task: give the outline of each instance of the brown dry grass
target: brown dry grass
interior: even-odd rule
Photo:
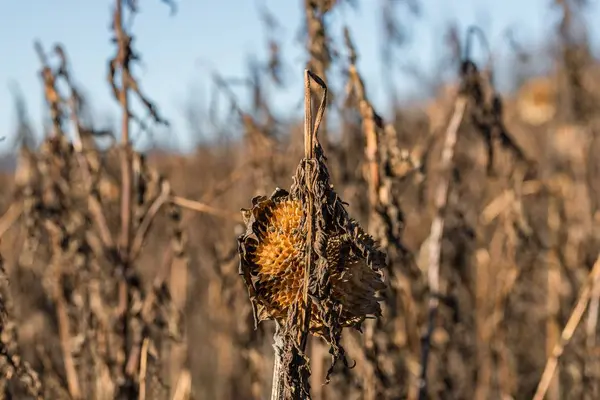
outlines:
[[[305,1],[308,68],[325,79],[333,73],[332,62],[343,66],[346,85],[329,104],[341,104],[343,131],[321,130],[331,182],[355,219],[375,238],[387,256],[381,318],[364,321],[361,334],[347,331],[331,341],[334,357],[346,357],[353,368],[337,363],[328,385],[323,386],[331,360],[323,341],[300,330],[300,348],[309,361],[311,377],[299,374],[315,399],[522,399],[599,398],[598,336],[600,224],[600,126],[598,67],[585,42],[569,37],[575,14],[567,1],[557,2],[562,9],[555,70],[526,83],[514,94],[501,99],[490,79],[494,65],[477,66],[468,59],[474,30],[456,45],[459,81],[444,87],[423,110],[396,108],[393,120],[385,121],[370,102],[351,39],[352,26],[345,31],[344,44],[329,40],[324,15],[340,2]],[[82,122],[84,104],[72,82],[66,49],[57,46],[49,55],[38,45],[45,96],[53,123],[41,148],[27,147],[28,122],[22,117],[17,171],[1,175],[0,249],[5,272],[1,280],[0,398],[73,399],[263,399],[271,393],[274,325],[269,322],[254,327],[253,308],[239,270],[237,239],[246,230],[239,211],[254,197],[287,185],[304,153],[301,124],[282,125],[274,117],[262,87],[265,79],[280,79],[280,63],[276,39],[269,37],[269,71],[254,70],[252,111],[240,109],[226,79],[215,74],[216,86],[232,100],[242,137],[201,144],[195,154],[187,157],[157,152],[144,156],[133,151],[129,138],[132,127],[165,122],[129,71],[133,53],[121,20],[135,2],[116,1],[113,24],[117,48],[110,64],[110,84],[122,111],[120,142],[103,152],[95,146],[96,132]],[[146,121],[131,112],[131,102],[140,100],[151,117]],[[319,297],[302,293],[306,305]],[[65,139],[65,131],[76,133],[72,144]],[[290,293],[273,284],[281,298]],[[395,27],[385,26],[391,36]]]

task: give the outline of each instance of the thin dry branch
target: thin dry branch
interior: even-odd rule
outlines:
[[[170,199],[171,202],[181,207],[200,212],[219,217],[225,218],[237,222],[241,222],[241,219],[237,213],[233,213],[222,210],[197,201],[191,200],[183,197],[177,196],[172,196]]]
[[[586,343],[589,351],[592,351],[596,346],[597,325],[598,321],[598,314],[600,311],[600,277],[597,277],[594,283],[592,293],[592,297],[590,301],[590,305],[586,327],[586,336],[587,334]]]
[[[306,49],[309,55],[306,68],[311,71],[324,82],[327,82],[327,73],[332,61],[332,52],[330,48],[328,33],[328,27],[325,21],[326,15],[335,7],[335,2],[331,2],[327,0],[304,0],[304,6],[306,37]],[[328,146],[327,126],[324,123],[321,134],[322,138],[321,142]],[[314,96],[313,100],[317,99],[316,94],[310,94]]]
[[[118,100],[122,109],[121,144],[121,229],[119,241],[119,249],[122,262],[127,263],[131,233],[131,215],[132,193],[133,189],[130,140],[129,136],[130,122],[129,88],[132,80],[129,70],[130,63],[134,55],[131,48],[131,36],[123,29],[124,7],[122,0],[116,0],[113,21],[113,28],[118,49],[115,58],[111,60],[110,81],[115,96]],[[119,89],[115,82],[115,73],[118,69],[121,73],[121,86]],[[121,297],[125,294],[121,289]],[[128,301],[121,298],[122,302]]]
[[[583,316],[593,293],[593,288],[596,281],[600,276],[600,256],[598,256],[591,271],[589,273],[585,283],[581,290],[576,304],[572,311],[566,324],[561,334],[560,340],[556,344],[553,349],[551,355],[547,360],[540,380],[532,400],[543,400],[550,386],[553,376],[558,365],[559,359],[563,353],[566,346],[571,339]]]
[[[144,241],[147,236],[150,226],[161,208],[168,200],[171,193],[170,186],[167,181],[163,181],[161,185],[161,190],[160,194],[150,206],[138,228],[133,239],[130,252],[130,260],[133,261],[139,257]]]
[[[23,203],[12,202],[9,208],[0,219],[0,239],[5,234],[20,217],[23,211]]]
[[[148,356],[149,338],[144,338],[142,345],[141,354],[140,364],[139,381],[139,395],[138,400],[146,400],[146,384],[147,372]]]

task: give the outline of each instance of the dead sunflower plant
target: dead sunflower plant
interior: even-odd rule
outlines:
[[[344,327],[352,327],[359,330],[364,319],[380,317],[381,312],[378,294],[385,286],[381,269],[385,266],[385,255],[376,243],[347,212],[345,206],[330,184],[325,155],[317,137],[318,129],[323,117],[327,100],[327,87],[319,77],[307,70],[305,74],[305,113],[304,140],[305,156],[299,163],[289,192],[278,187],[270,197],[259,196],[252,199],[252,208],[242,210],[247,231],[239,237],[240,271],[248,290],[256,321],[276,320],[274,378],[272,399],[310,399],[308,379],[310,375],[309,361],[305,354],[307,339],[309,334],[322,338],[329,344],[332,364],[327,374],[327,382],[336,362],[341,359],[348,366],[341,343],[341,332]],[[323,90],[323,96],[313,126],[310,83],[312,78]]]

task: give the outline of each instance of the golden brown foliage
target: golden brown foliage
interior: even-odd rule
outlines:
[[[231,89],[231,79],[214,74],[218,89],[232,102],[233,113],[215,141],[202,143],[191,156],[152,152],[145,156],[132,150],[130,133],[137,124],[143,134],[150,124],[131,111],[131,103],[139,99],[153,122],[164,122],[156,105],[145,96],[129,68],[137,58],[122,19],[138,2],[118,1],[112,17],[116,48],[110,62],[110,84],[123,116],[117,132],[100,132],[85,124],[85,103],[72,79],[66,50],[58,46],[47,53],[38,45],[44,93],[51,122],[39,149],[22,136],[16,174],[0,176],[3,215],[0,221],[1,248],[6,272],[1,279],[0,398],[39,399],[264,399],[273,383],[278,394],[327,399],[397,399],[596,398],[600,396],[598,349],[600,214],[598,67],[585,40],[576,39],[577,11],[573,1],[557,1],[562,16],[554,68],[542,78],[526,80],[518,91],[501,98],[493,82],[495,64],[478,65],[469,59],[470,38],[463,43],[457,30],[450,34],[459,80],[444,84],[425,109],[395,105],[388,119],[372,103],[350,34],[355,27],[345,29],[345,43],[338,43],[326,16],[348,1],[304,1],[309,67],[330,81],[341,66],[346,91],[337,93],[328,113],[341,111],[342,130],[321,131],[328,161],[316,139],[303,149],[301,136],[313,140],[313,126],[283,123],[269,107],[268,77],[281,81],[285,66],[272,30],[269,34],[270,60],[250,67],[251,107],[246,111]],[[415,3],[386,1],[382,10],[386,32],[400,46],[401,21],[392,17],[392,3]],[[289,193],[280,189],[270,197],[255,197],[285,183],[296,170]],[[94,143],[99,135],[120,137],[105,151]],[[242,247],[244,280],[238,276],[238,243]],[[391,77],[395,62],[389,48],[386,75]],[[238,211],[255,198],[244,223]],[[255,328],[253,306],[259,320],[276,319]],[[19,131],[26,136],[28,121],[21,117]],[[343,328],[361,323],[362,332]]]

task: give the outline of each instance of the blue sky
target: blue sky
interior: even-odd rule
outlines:
[[[188,150],[194,145],[184,117],[184,105],[191,101],[207,104],[210,88],[209,65],[225,77],[243,77],[247,59],[250,54],[265,57],[265,31],[259,19],[258,0],[177,0],[178,12],[170,17],[169,8],[158,0],[139,0],[141,11],[134,24],[137,50],[141,53],[144,63],[137,71],[143,90],[159,105],[161,111],[172,123],[172,130],[156,136],[157,141],[174,149]],[[11,82],[17,82],[27,101],[30,115],[40,128],[41,124],[43,99],[38,74],[39,65],[32,42],[39,38],[48,50],[54,42],[61,42],[69,55],[75,78],[90,98],[99,123],[111,115],[116,119],[119,115],[106,82],[107,59],[114,53],[108,30],[112,0],[20,0],[5,2],[0,18],[0,135],[8,137],[0,146],[0,152],[10,151],[15,123],[14,110],[10,89]],[[506,28],[514,26],[519,40],[527,46],[542,42],[556,16],[548,8],[549,0],[423,0],[420,20],[408,21],[411,39],[400,59],[407,63],[413,63],[425,72],[440,51],[442,29],[449,21],[457,21],[463,30],[472,23],[482,26],[494,51],[499,54],[508,52],[503,33]],[[382,34],[380,20],[380,0],[360,0],[358,12],[345,7],[331,16],[332,29],[339,34],[344,23],[349,24],[361,57],[359,66],[366,79],[368,91],[378,106],[385,108],[385,85],[381,78],[380,49]],[[281,26],[279,33],[287,66],[286,77],[289,84],[285,89],[271,92],[277,109],[289,115],[300,115],[299,101],[302,96],[302,72],[306,58],[297,34],[302,18],[302,0],[263,0],[265,4],[278,19]],[[400,96],[406,98],[413,97],[418,86],[410,76],[398,70],[394,75]],[[595,4],[590,11],[589,20],[600,17],[598,8]],[[238,90],[242,99],[245,93]]]

